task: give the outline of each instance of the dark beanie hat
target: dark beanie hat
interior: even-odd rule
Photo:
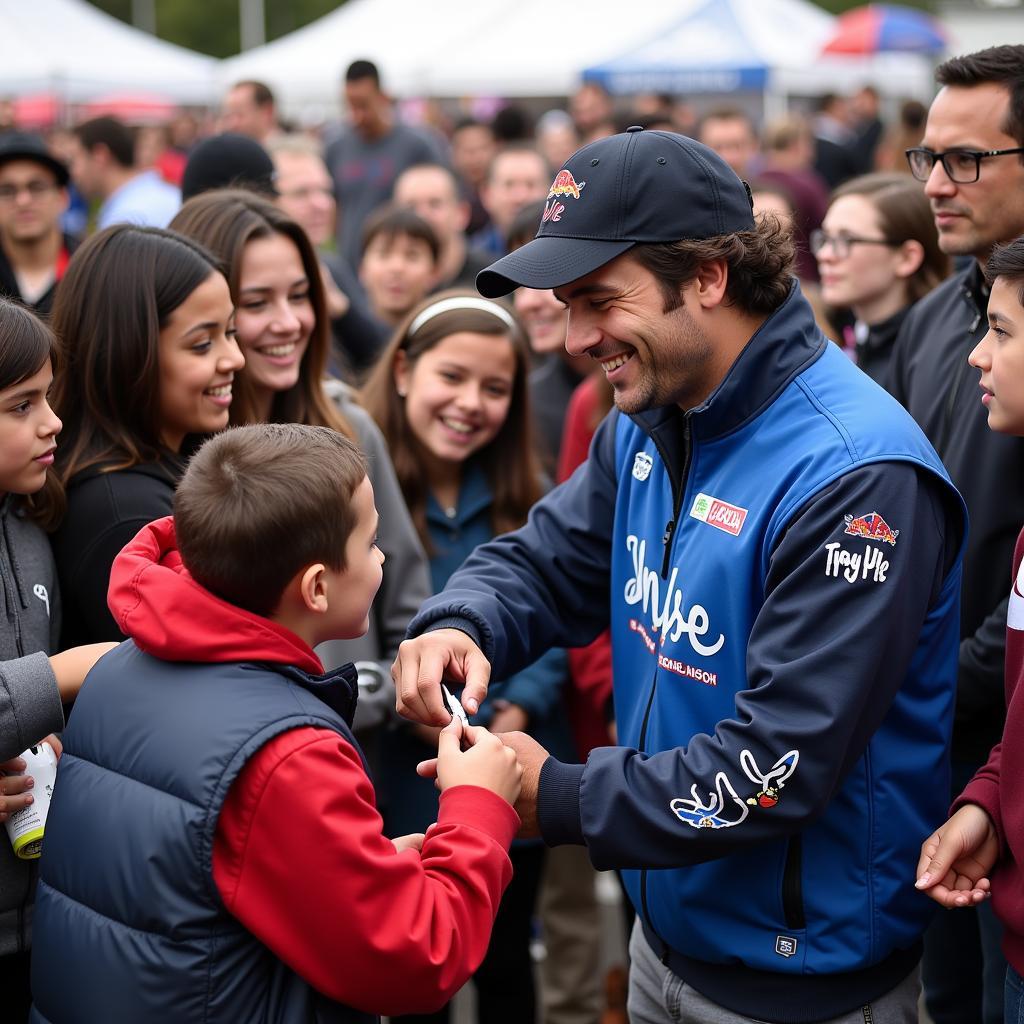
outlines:
[[[258,142],[241,134],[224,133],[202,140],[192,151],[185,166],[182,182],[182,201],[204,192],[224,187],[242,187],[273,197],[278,196],[274,184],[275,170],[271,158]]]

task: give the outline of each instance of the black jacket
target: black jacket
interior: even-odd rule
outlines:
[[[1024,518],[1024,439],[991,432],[980,397],[979,372],[967,363],[969,353],[986,332],[987,291],[979,266],[974,262],[920,301],[907,315],[894,348],[889,390],[911,413],[931,441],[968,506],[970,525],[964,560],[957,709],[953,741],[954,758],[980,765],[1001,734],[1005,713],[1003,680],[1006,616],[1014,544]]]
[[[888,385],[891,374],[890,365],[894,346],[900,330],[912,306],[907,306],[880,323],[870,326],[858,324],[855,328],[857,365],[877,383],[884,387]]]
[[[67,258],[77,249],[77,242],[70,236],[64,235],[64,251],[58,266],[58,276],[51,286],[33,303],[27,302],[21,295],[16,277],[2,243],[0,243],[0,296],[22,303],[41,316],[48,316],[52,310],[54,299],[62,268],[66,266]]]
[[[64,603],[62,647],[124,638],[107,606],[107,592],[111,567],[119,551],[149,522],[171,514],[174,490],[184,470],[184,462],[169,454],[163,460],[105,473],[100,467],[93,467],[73,477],[67,489],[67,510],[61,525],[51,539]]]

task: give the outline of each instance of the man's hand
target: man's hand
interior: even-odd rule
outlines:
[[[516,752],[517,759],[522,769],[520,794],[514,805],[522,824],[517,834],[519,838],[532,838],[540,835],[537,813],[537,803],[540,771],[544,763],[550,755],[536,740],[523,732],[506,732],[499,735],[501,741]]]
[[[452,716],[445,706],[441,691],[441,681],[446,678],[465,685],[462,695],[462,703],[468,714],[475,714],[486,693],[490,675],[490,665],[479,648],[468,635],[459,630],[450,628],[433,631],[402,643],[392,669],[396,690],[396,705],[398,713],[404,717],[426,725],[445,726],[451,721]]]
[[[916,887],[941,905],[948,908],[965,907],[980,903],[990,895],[990,875],[999,853],[999,841],[994,827],[986,812],[978,805],[966,804],[922,844]]]

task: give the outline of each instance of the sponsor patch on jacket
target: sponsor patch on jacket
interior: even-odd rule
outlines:
[[[706,494],[700,493],[695,498],[690,511],[690,516],[709,525],[735,536],[740,535],[748,510]]]
[[[825,545],[826,557],[825,576],[835,578],[842,578],[851,585],[859,580],[877,583],[885,582],[890,564],[884,557],[883,549],[867,544],[862,552],[855,552],[845,549],[838,540]]]
[[[798,945],[798,941],[795,937],[780,935],[776,936],[775,951],[778,955],[786,958],[791,957],[797,952]]]
[[[632,476],[639,481],[644,481],[648,479],[653,466],[653,459],[648,453],[641,451],[635,454],[634,462],[632,470]]]
[[[895,546],[900,531],[892,529],[883,517],[878,513],[873,511],[867,515],[855,517],[851,515],[844,515],[845,527],[845,534],[857,537],[861,537]]]

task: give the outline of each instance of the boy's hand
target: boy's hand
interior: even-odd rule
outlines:
[[[459,785],[473,785],[488,789],[514,806],[519,796],[522,772],[513,749],[482,727],[464,726],[456,719],[440,732],[437,758],[422,762],[417,767],[417,774],[427,778],[436,776],[439,789],[443,790]],[[461,744],[466,744],[467,750],[461,750]]]
[[[425,833],[415,833],[394,838],[391,841],[397,852],[401,853],[405,850],[410,849],[421,851],[425,837]]]
[[[452,716],[445,706],[441,691],[441,680],[446,677],[465,685],[462,695],[462,703],[468,714],[476,714],[486,693],[490,675],[490,665],[479,648],[468,635],[457,629],[448,628],[429,632],[403,642],[392,668],[396,689],[396,705],[398,713],[404,717],[428,725],[448,725]]]
[[[951,908],[970,906],[984,901],[990,894],[990,874],[999,854],[999,841],[994,827],[986,812],[978,805],[966,804],[922,844],[916,887],[944,907]]]
[[[58,654],[50,656],[49,661],[56,678],[62,702],[66,703],[74,700],[86,676],[100,657],[117,647],[119,643],[103,642],[72,648]]]
[[[4,773],[0,778],[0,823],[7,821],[12,814],[30,805],[33,801],[31,790],[34,784],[33,777],[23,774],[27,766],[24,759],[18,756],[0,764],[0,772]]]

